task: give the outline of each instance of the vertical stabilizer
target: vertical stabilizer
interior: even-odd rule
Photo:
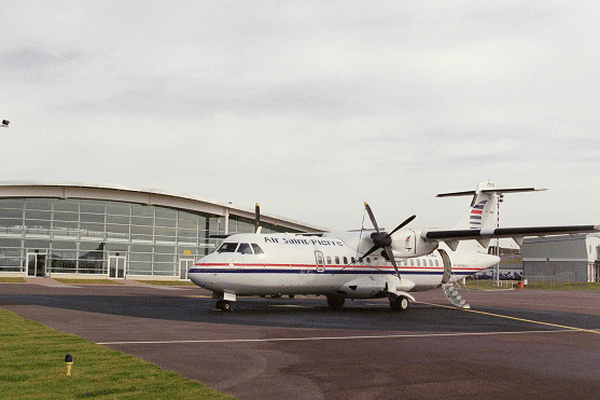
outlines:
[[[547,189],[525,188],[498,188],[495,182],[489,181],[479,182],[475,191],[471,191],[457,192],[438,194],[437,197],[463,196],[472,196],[472,200],[469,208],[453,229],[486,230],[496,228],[498,223],[498,205],[502,198],[504,193],[510,193],[536,191],[546,190]],[[477,242],[469,241],[461,242],[459,247],[472,246],[477,246],[479,251],[486,251],[489,244],[489,239],[483,238]]]
[[[492,229],[496,227],[497,219],[497,215],[498,193],[494,191],[489,191],[496,188],[496,183],[489,181],[479,183],[476,190],[469,193],[473,196],[470,206],[467,211],[452,229],[470,229],[475,230],[488,229]],[[442,194],[437,197],[449,196],[454,194]]]

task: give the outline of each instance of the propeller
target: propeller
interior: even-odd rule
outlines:
[[[387,258],[392,264],[399,279],[400,277],[399,271],[392,252],[392,241],[391,236],[396,232],[411,222],[416,218],[416,215],[412,215],[400,224],[393,230],[389,233],[383,232],[380,231],[371,207],[365,201],[365,208],[376,231],[371,234],[371,238],[374,244],[363,256],[358,259],[361,261],[366,257],[379,249],[383,249]]]
[[[255,233],[260,233],[261,229],[260,222],[260,207],[258,203],[256,203],[255,206],[255,210],[254,229]]]

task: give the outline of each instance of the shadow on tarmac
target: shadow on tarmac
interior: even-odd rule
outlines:
[[[166,295],[106,295],[26,294],[0,294],[0,304],[23,305],[32,305],[130,317],[208,323],[289,328],[368,330],[395,332],[450,332],[454,333],[544,330],[556,330],[552,327],[511,319],[507,319],[414,302],[406,312],[395,312],[390,309],[386,299],[350,301],[340,310],[332,310],[326,304],[324,297],[312,298],[298,297],[293,299],[283,298],[242,298],[233,304],[234,312],[221,312],[214,309],[215,300],[208,298]],[[482,310],[506,315],[512,314],[520,318],[537,320],[541,318],[550,323],[565,324],[565,318],[575,326],[583,327],[582,323],[592,326],[599,324],[600,317],[590,318],[590,315],[518,309],[514,310],[495,307],[478,308]]]

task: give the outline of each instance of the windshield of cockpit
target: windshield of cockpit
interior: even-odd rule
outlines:
[[[217,253],[228,253],[226,252],[234,253],[249,254],[247,255],[258,254],[262,254],[264,253],[258,244],[252,243],[225,242],[217,249]]]

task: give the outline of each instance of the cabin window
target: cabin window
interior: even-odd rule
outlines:
[[[437,259],[435,261],[435,266],[439,266],[439,263]]]
[[[418,259],[415,260],[415,265],[418,266],[420,266],[420,260]]]
[[[238,244],[237,242],[224,242],[217,250],[218,253],[229,252],[235,252],[236,248],[237,248]]]
[[[344,256],[343,259],[344,266],[345,265],[349,264],[348,263],[348,258]]]
[[[253,253],[251,246],[247,243],[240,243],[240,244],[237,250],[238,253],[247,254],[248,254],[252,255]]]
[[[332,261],[330,256],[326,256],[326,260],[327,264],[332,264]]]
[[[338,265],[340,264],[340,258],[337,256],[335,256],[335,264]]]
[[[367,257],[366,260],[367,264],[371,264],[371,260],[370,257]]]
[[[258,244],[252,243],[251,245],[254,251],[254,254],[264,254],[264,252]]]
[[[351,263],[355,263],[356,261],[355,257],[351,257]]]
[[[413,266],[413,260],[411,259],[408,260],[408,265],[411,266]]]

